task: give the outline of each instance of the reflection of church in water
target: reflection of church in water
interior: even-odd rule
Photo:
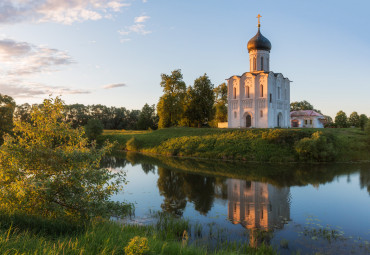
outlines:
[[[260,230],[267,231],[277,229],[275,228],[282,229],[287,220],[290,220],[290,209],[289,198],[290,190],[288,187],[278,188],[270,184],[250,181],[231,179],[227,179],[228,193],[228,218],[235,224],[240,224],[244,227],[251,230]]]

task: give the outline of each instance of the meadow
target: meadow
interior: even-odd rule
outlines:
[[[292,162],[303,161],[318,162],[333,161],[342,162],[370,160],[369,147],[365,133],[358,128],[328,129],[226,129],[204,128],[168,128],[154,131],[113,131],[105,130],[98,142],[102,143],[105,139],[116,143],[115,148],[121,150],[163,155],[231,160],[238,160],[260,162]]]

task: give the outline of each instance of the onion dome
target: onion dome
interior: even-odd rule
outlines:
[[[252,50],[265,50],[270,52],[271,48],[271,44],[269,40],[261,34],[260,29],[260,27],[258,27],[258,31],[256,35],[252,38],[249,41],[247,47],[249,53]]]

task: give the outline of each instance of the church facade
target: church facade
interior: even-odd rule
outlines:
[[[228,128],[273,128],[277,127],[286,128],[290,127],[290,80],[281,74],[270,71],[270,55],[271,45],[270,41],[261,34],[260,29],[260,22],[258,22],[258,33],[249,41],[247,46],[249,54],[250,71],[245,73],[240,76],[235,75],[227,79],[228,89]],[[259,14],[258,18],[262,17]]]

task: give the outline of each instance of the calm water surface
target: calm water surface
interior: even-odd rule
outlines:
[[[104,165],[112,169],[126,172],[128,182],[123,192],[112,199],[135,203],[135,216],[130,220],[135,223],[150,224],[155,221],[151,212],[161,211],[189,219],[192,226],[190,235],[192,242],[207,244],[212,248],[225,241],[247,242],[253,246],[257,246],[264,242],[276,247],[281,254],[290,254],[298,251],[302,254],[311,254],[317,252],[328,254],[370,254],[370,164],[277,165],[273,164],[256,164],[240,162],[209,161],[201,160],[144,156],[139,154],[126,154],[105,159]]]

